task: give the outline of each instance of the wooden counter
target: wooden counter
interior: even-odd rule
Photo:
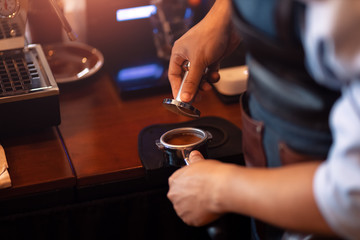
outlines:
[[[57,128],[53,127],[48,129],[41,130],[24,136],[15,136],[0,139],[4,148],[9,167],[9,171],[12,183],[12,187],[7,189],[0,189],[0,200],[8,198],[21,197],[26,195],[62,189],[67,189],[74,188],[76,181],[75,175],[65,151]]]
[[[163,98],[172,98],[171,93],[142,96],[132,100],[123,101],[118,94],[109,75],[103,72],[92,78],[74,84],[60,85],[60,105],[62,122],[59,126],[46,129],[22,136],[1,139],[1,143],[4,147],[9,166],[9,170],[12,182],[12,187],[7,189],[0,189],[0,200],[17,198],[35,194],[68,189],[76,190],[82,188],[89,188],[92,192],[103,191],[105,185],[111,183],[120,183],[143,178],[145,177],[145,171],[138,155],[138,135],[142,129],[153,124],[176,123],[193,120],[187,117],[177,115],[165,109],[162,105]],[[200,92],[193,105],[201,111],[201,116],[217,116],[226,119],[240,127],[240,113],[239,104],[223,104],[212,90],[208,92]]]
[[[79,187],[144,177],[144,170],[138,155],[138,134],[144,128],[153,124],[174,123],[192,120],[187,117],[177,115],[165,109],[162,105],[162,99],[172,97],[170,93],[144,97],[140,95],[137,99],[122,101],[114,87],[112,80],[107,74],[103,74],[90,81],[84,81],[75,85],[61,88],[61,112],[62,122],[59,128],[61,132],[77,177],[77,183]],[[213,91],[200,93],[194,104],[201,112],[203,116],[218,116],[226,119],[240,127],[240,113],[239,104],[226,105],[221,102]]]

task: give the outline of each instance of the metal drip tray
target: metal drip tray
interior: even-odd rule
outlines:
[[[48,126],[60,124],[59,101],[59,90],[41,47],[40,45],[29,45],[23,48],[3,51],[0,52],[0,110],[2,113],[0,120],[0,133],[22,132]]]
[[[31,81],[35,80],[30,73],[33,71],[39,79],[38,75],[39,76],[36,69],[31,62],[26,62],[24,54],[19,53],[15,53],[15,55],[11,56],[2,56],[0,62],[0,96],[12,95],[19,94],[26,92],[31,89]]]
[[[18,99],[19,100],[26,98],[30,98],[30,95],[26,96],[27,94],[45,91],[49,92],[53,92],[53,94],[58,94],[58,88],[54,80],[51,76],[51,71],[44,66],[44,61],[46,62],[45,58],[39,54],[39,46],[35,45],[30,45],[28,48],[5,51],[0,53],[0,103],[6,101]],[[42,95],[44,94],[38,93]]]

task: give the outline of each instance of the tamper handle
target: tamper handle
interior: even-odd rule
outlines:
[[[189,72],[188,70],[184,72],[184,74],[179,90],[177,96],[176,95],[176,100],[180,102],[182,101],[180,97],[181,95],[183,86],[186,78]],[[191,100],[189,103],[190,103],[193,101]]]
[[[193,100],[198,92],[196,92],[193,98],[188,102],[183,102],[180,97],[182,93],[183,87],[183,86],[188,75],[190,66],[190,62],[189,61],[185,61],[182,66],[183,70],[183,78],[177,95],[175,99],[171,99],[167,98],[163,100],[163,106],[169,110],[175,113],[190,117],[200,117],[200,111],[194,107],[192,105]],[[205,73],[208,72],[206,68]],[[198,86],[197,91],[200,90]]]
[[[185,61],[182,66],[183,71],[184,73],[180,87],[177,95],[175,99],[176,100],[180,102],[182,102],[180,97],[182,92],[182,89],[186,79],[189,73],[190,65],[190,61]],[[195,97],[188,102],[187,103],[191,104],[193,101]],[[206,68],[204,72],[205,75],[208,71],[208,68]],[[199,89],[198,87],[197,92]]]

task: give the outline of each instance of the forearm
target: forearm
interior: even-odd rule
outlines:
[[[224,212],[234,212],[251,216],[277,226],[287,229],[303,232],[308,232],[333,235],[333,233],[324,220],[319,211],[314,200],[312,183],[314,174],[319,164],[313,162],[273,169],[262,169],[258,168],[246,169],[242,167],[229,167],[225,179],[216,192],[215,199],[217,211]]]

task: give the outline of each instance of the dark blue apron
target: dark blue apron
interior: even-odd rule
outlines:
[[[317,84],[307,71],[301,39],[301,28],[306,6],[295,1],[289,0],[233,0],[233,19],[236,27],[243,39],[248,51],[247,63],[250,73],[247,93],[242,97],[243,121],[243,147],[246,164],[250,167],[275,167],[298,162],[316,159],[325,159],[332,142],[332,137],[328,122],[330,111],[334,103],[339,96],[339,92],[335,92]],[[281,239],[283,230],[254,220],[253,229],[253,239]]]

